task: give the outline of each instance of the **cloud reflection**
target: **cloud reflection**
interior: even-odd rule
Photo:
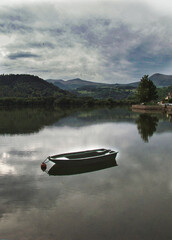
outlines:
[[[121,240],[130,239],[135,240],[170,239],[171,235],[172,208],[171,196],[172,192],[171,187],[172,183],[171,172],[171,158],[172,154],[171,143],[171,132],[163,131],[159,132],[155,132],[148,143],[143,142],[139,134],[135,123],[127,121],[114,121],[110,120],[89,123],[84,121],[78,126],[57,124],[50,127],[45,127],[40,131],[34,134],[18,135],[9,135],[1,136],[1,142],[0,149],[1,153],[0,160],[0,167],[4,164],[15,169],[15,174],[7,172],[0,174],[0,237],[7,239],[21,240],[25,239],[32,240],[44,240],[51,239],[56,240],[63,239],[67,240],[76,239],[97,239],[101,240],[108,239],[114,239]],[[40,170],[40,163],[49,155],[65,152],[78,150],[82,150],[99,147],[105,147],[120,151],[117,156],[118,168],[111,168],[79,175],[49,177]]]

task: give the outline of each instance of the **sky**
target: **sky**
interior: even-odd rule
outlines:
[[[116,83],[126,83],[138,81],[146,74],[151,75],[155,73],[160,73],[172,75],[172,30],[171,26],[172,18],[172,1],[168,0],[61,0],[0,0],[0,74],[29,74],[36,75],[44,79],[61,79],[66,80],[76,78],[97,82]]]

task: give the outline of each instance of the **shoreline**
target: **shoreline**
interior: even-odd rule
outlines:
[[[132,105],[132,107],[131,107],[133,111],[140,112],[146,112],[144,113],[148,112],[147,113],[151,112],[158,113],[165,113],[172,114],[172,106],[164,105],[145,105],[135,104],[137,105]]]

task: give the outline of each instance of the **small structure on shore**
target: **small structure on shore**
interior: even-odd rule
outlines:
[[[167,98],[166,96],[165,100],[169,100],[172,99],[172,92],[169,92]]]

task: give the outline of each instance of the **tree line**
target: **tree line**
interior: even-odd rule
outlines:
[[[138,86],[133,95],[129,94],[128,98],[122,98],[116,99],[113,95],[115,92],[111,91],[112,95],[111,95],[107,98],[95,98],[91,96],[77,96],[73,94],[63,90],[57,87],[52,84],[45,81],[36,76],[28,75],[0,75],[0,106],[16,106],[20,105],[27,106],[61,106],[68,107],[72,106],[77,107],[84,106],[82,107],[103,106],[128,105],[131,105],[137,103],[141,103],[154,102],[158,99],[158,95],[166,94],[170,87],[163,90],[157,89],[153,82],[149,79],[148,75],[144,75],[140,81]],[[118,94],[121,94],[120,90]]]

